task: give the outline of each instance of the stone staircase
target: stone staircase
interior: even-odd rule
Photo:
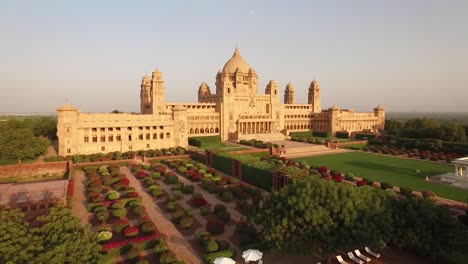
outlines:
[[[281,133],[266,133],[264,134],[255,134],[241,135],[241,138],[239,139],[248,140],[254,139],[258,140],[262,140],[264,142],[268,142],[285,140],[289,138],[289,137]]]

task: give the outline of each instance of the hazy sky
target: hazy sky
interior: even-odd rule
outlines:
[[[321,85],[323,109],[333,105],[367,111],[380,103],[389,111],[468,111],[468,1],[393,0],[389,1],[271,1],[18,1],[3,0],[0,9],[0,112],[54,112],[59,105],[69,101],[85,112],[121,110],[138,112],[141,77],[152,72],[157,65],[164,74],[167,101],[195,103],[199,84],[205,80],[214,92],[215,74],[231,56],[237,43],[242,55],[257,72],[260,80],[259,90],[262,94],[268,81],[274,78],[280,86],[282,95],[287,82],[292,82],[296,90],[297,102],[307,102],[307,89],[315,74]]]

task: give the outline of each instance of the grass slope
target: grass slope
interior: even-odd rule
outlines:
[[[326,166],[330,169],[334,169],[343,172],[351,172],[356,176],[370,179],[381,182],[388,182],[396,186],[408,187],[418,191],[432,190],[439,196],[459,201],[466,202],[468,199],[468,191],[431,182],[426,182],[425,177],[446,173],[454,170],[453,166],[444,164],[440,164],[416,160],[405,159],[401,158],[358,152],[352,152],[339,154],[298,158],[297,161],[306,161],[309,165],[318,166]]]

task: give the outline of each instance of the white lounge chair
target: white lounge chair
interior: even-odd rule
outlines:
[[[348,252],[347,255],[348,253],[348,257],[356,263],[361,264],[365,264],[363,263],[365,262],[360,259],[354,256],[352,252]]]
[[[371,260],[370,258],[362,254],[361,253],[357,248],[356,250],[354,250],[355,255],[359,258],[367,262],[370,262]]]
[[[350,264],[348,262],[344,261],[342,257],[340,256],[342,255],[337,255],[336,258],[337,259],[339,263],[344,264]]]
[[[380,258],[381,256],[380,254],[373,251],[369,248],[367,247],[365,247],[365,251],[376,258]]]

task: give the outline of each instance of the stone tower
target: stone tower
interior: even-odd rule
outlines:
[[[148,75],[145,75],[142,79],[140,95],[141,102],[140,103],[141,113],[144,114],[152,114],[152,100],[153,102],[152,96],[151,81]]]
[[[309,87],[308,96],[308,104],[311,104],[314,113],[318,113],[321,112],[321,107],[320,90],[320,86],[317,80],[314,79],[311,83]]]
[[[152,74],[151,80],[147,75],[142,78],[141,88],[140,93],[140,100],[141,98],[140,106],[142,114],[156,114],[160,112],[164,112],[165,108],[165,83],[161,72],[157,68]]]
[[[206,82],[203,82],[200,86],[198,92],[198,100],[199,102],[203,102],[203,97],[206,96],[211,95],[211,92],[209,87]]]
[[[158,69],[156,69],[152,74],[151,84],[153,100],[152,105],[152,113],[155,114],[162,112],[164,112],[165,108],[165,83],[163,79],[162,72]]]
[[[287,104],[295,104],[295,95],[294,86],[290,83],[288,83],[285,90],[284,99],[284,103]]]

